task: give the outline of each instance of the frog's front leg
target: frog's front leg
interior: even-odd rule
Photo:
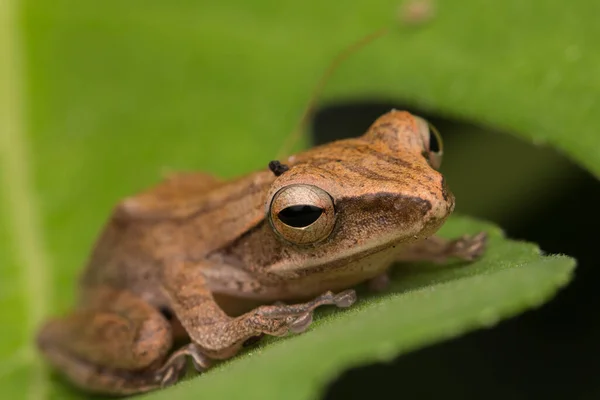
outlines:
[[[313,310],[322,305],[335,305],[339,307],[349,307],[356,301],[356,293],[352,290],[348,290],[335,294],[331,292],[327,292],[306,303],[288,305],[282,304],[261,306],[238,317],[230,317],[223,311],[215,301],[203,277],[199,274],[192,279],[187,274],[167,280],[168,284],[165,288],[171,300],[171,306],[175,314],[189,335],[193,345],[197,346],[199,352],[213,359],[225,359],[235,355],[247,339],[263,334],[281,336],[291,332],[297,333],[303,331],[311,324]]]
[[[437,236],[433,236],[419,241],[404,245],[401,252],[395,261],[404,263],[409,262],[418,262],[423,261],[441,264],[446,262],[450,259],[456,259],[466,261],[473,261],[480,257],[485,250],[487,243],[487,235],[484,231],[472,236],[466,235],[458,238],[449,240]],[[384,290],[389,285],[389,278],[386,272],[372,279],[368,283],[369,289],[376,291]]]

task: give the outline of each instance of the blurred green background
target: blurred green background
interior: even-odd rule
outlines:
[[[379,115],[391,107],[410,109],[431,119],[441,131],[446,143],[443,170],[456,197],[458,212],[496,222],[511,237],[539,243],[544,252],[569,254],[580,261],[574,282],[545,307],[484,331],[402,357],[391,365],[366,367],[343,376],[328,391],[329,398],[361,398],[374,393],[410,397],[419,395],[455,397],[555,397],[594,398],[600,395],[594,375],[600,365],[598,308],[600,301],[594,288],[598,273],[595,245],[599,222],[600,126],[600,55],[597,51],[599,1],[507,0],[421,1],[432,10],[431,18],[409,26],[398,21],[402,3],[392,0],[331,2],[206,1],[111,0],[4,0],[0,9],[0,70],[3,153],[3,211],[0,218],[0,304],[5,335],[0,354],[13,383],[13,364],[32,361],[32,355],[15,354],[38,317],[29,315],[33,308],[42,315],[69,310],[74,299],[73,283],[92,243],[114,202],[157,181],[164,169],[198,169],[229,177],[266,166],[295,126],[317,80],[334,56],[353,42],[383,26],[393,26],[391,33],[356,53],[339,68],[328,83],[308,133],[298,147],[360,133]],[[30,218],[18,210],[38,210],[42,233],[26,226],[15,234],[11,222]],[[23,271],[15,265],[51,266],[52,274],[30,271],[36,277],[23,282]],[[27,198],[11,196],[32,178]],[[24,259],[15,251],[24,236],[32,245],[23,249]]]

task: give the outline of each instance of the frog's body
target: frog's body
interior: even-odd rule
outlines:
[[[264,170],[227,183],[202,174],[178,174],[141,195],[124,200],[114,212],[94,250],[81,282],[81,300],[78,308],[72,315],[49,322],[40,333],[38,343],[48,359],[80,387],[99,392],[122,394],[146,391],[175,382],[185,367],[185,356],[191,356],[199,369],[207,368],[210,359],[230,358],[248,338],[262,334],[278,335],[307,328],[314,308],[327,303],[345,307],[354,303],[355,292],[330,293],[383,276],[391,264],[398,260],[442,260],[451,255],[470,260],[483,250],[484,235],[450,242],[431,237],[454,209],[454,199],[432,162],[427,123],[405,112],[393,111],[379,118],[364,136],[320,146],[290,158],[283,173]],[[173,341],[172,325],[164,315],[173,314],[192,342],[171,354],[165,362]],[[258,303],[314,299],[310,302],[293,305],[262,306],[235,318],[224,312],[253,307]]]

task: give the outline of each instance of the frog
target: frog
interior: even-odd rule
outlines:
[[[154,186],[119,202],[99,235],[80,278],[76,307],[71,313],[49,319],[38,331],[37,346],[46,361],[76,386],[89,392],[114,395],[130,395],[172,386],[186,374],[189,360],[202,373],[215,363],[233,357],[253,338],[303,333],[310,327],[315,309],[322,306],[351,307],[357,300],[356,288],[364,283],[373,290],[385,290],[392,265],[419,261],[441,263],[454,259],[471,262],[483,255],[488,240],[485,232],[445,240],[436,234],[455,208],[455,199],[439,169],[442,156],[440,135],[426,120],[406,111],[392,110],[378,117],[362,136],[330,142],[293,155],[282,162],[274,160],[264,169],[226,181],[201,172],[176,172]]]

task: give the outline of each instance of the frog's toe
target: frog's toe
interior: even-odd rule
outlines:
[[[335,295],[333,299],[335,306],[342,308],[346,308],[351,306],[357,301],[357,296],[355,290],[349,289],[351,290],[346,290]]]
[[[488,237],[486,232],[481,232],[473,236],[466,236],[458,240],[454,244],[455,250],[457,255],[462,259],[466,261],[473,261],[479,258],[484,252],[486,248],[487,244]]]
[[[159,381],[162,388],[174,385],[176,383],[186,374],[186,366],[185,359],[181,359],[181,361],[176,364],[170,365],[165,369],[161,371],[156,374],[156,380]]]
[[[210,367],[210,361],[200,350],[196,344],[190,343],[173,352],[172,354],[161,369],[156,372],[156,378],[160,383],[162,387],[171,386],[180,380],[187,373],[187,365],[186,358],[190,357],[195,368],[199,372],[203,372]]]
[[[331,304],[341,308],[345,308],[349,307],[355,303],[357,298],[355,290],[349,289],[334,295],[332,292],[328,292],[321,296],[322,304]],[[305,331],[309,327],[313,320],[313,312],[311,311],[303,314],[298,317],[292,322],[289,325],[290,331],[294,333],[300,333]]]
[[[289,328],[290,332],[295,333],[301,333],[305,331],[309,327],[313,320],[313,312],[308,312],[298,317],[292,322],[289,324]]]

